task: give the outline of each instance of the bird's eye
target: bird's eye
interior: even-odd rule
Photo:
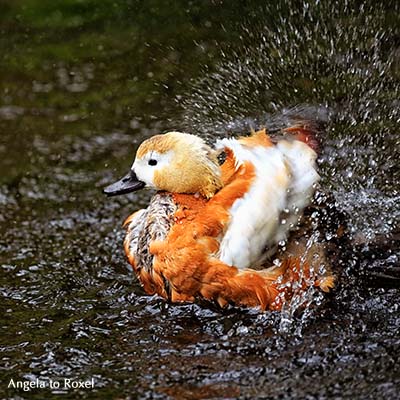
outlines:
[[[153,159],[151,159],[148,161],[148,165],[153,166],[157,165],[157,160]]]

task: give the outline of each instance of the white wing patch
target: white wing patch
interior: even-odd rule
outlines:
[[[290,171],[290,185],[288,189],[285,220],[286,229],[282,229],[277,232],[276,242],[286,239],[289,230],[297,226],[305,208],[309,205],[317,183],[319,179],[319,175],[316,171],[315,161],[317,156],[314,150],[304,143],[296,140],[291,142],[285,140],[279,142],[277,146],[288,164]]]
[[[259,262],[266,248],[271,248],[281,240],[285,239],[289,229],[295,225],[300,217],[304,207],[308,205],[314,184],[318,181],[318,175],[315,170],[315,152],[304,143],[297,141],[281,141],[277,146],[269,147],[250,147],[244,146],[235,139],[223,139],[217,142],[217,148],[229,147],[233,152],[236,159],[237,169],[245,160],[254,164],[256,176],[250,190],[241,198],[236,200],[230,210],[231,219],[220,245],[219,259],[227,264],[241,268],[246,268],[254,266]],[[284,211],[287,215],[286,222],[280,217]]]

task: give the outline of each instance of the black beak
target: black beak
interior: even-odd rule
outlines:
[[[110,185],[103,189],[103,193],[108,196],[112,196],[124,194],[129,193],[141,189],[145,186],[145,182],[139,181],[134,171],[130,170],[128,174],[118,181]]]

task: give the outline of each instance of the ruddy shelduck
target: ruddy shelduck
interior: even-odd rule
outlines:
[[[138,211],[128,217],[125,223],[127,231],[124,246],[127,257],[147,294],[157,294],[173,302],[212,301],[223,307],[229,304],[240,306],[277,310],[297,292],[313,286],[327,292],[334,286],[334,278],[327,264],[323,247],[317,244],[308,245],[299,228],[304,209],[309,205],[319,178],[316,168],[316,154],[312,136],[305,126],[297,125],[283,130],[281,139],[273,140],[264,129],[246,137],[219,139],[213,148],[201,138],[191,134],[172,132],[151,137],[140,145],[129,174],[103,191],[110,196],[134,191],[143,188],[152,188],[156,191],[147,208]]]

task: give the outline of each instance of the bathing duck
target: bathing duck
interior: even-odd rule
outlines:
[[[145,291],[149,294],[157,294],[172,302],[193,302],[197,300],[211,301],[223,307],[229,304],[237,306],[258,307],[262,310],[277,310],[296,293],[315,286],[327,293],[335,284],[322,245],[310,241],[310,235],[302,234],[301,223],[304,209],[310,204],[319,176],[316,170],[316,152],[312,133],[302,124],[283,129],[280,139],[272,139],[263,129],[244,137],[219,139],[212,148],[200,137],[188,133],[171,132],[154,136],[144,141],[139,147],[129,173],[119,181],[105,188],[104,192],[110,196],[132,192],[144,188],[156,189],[148,207],[135,212],[127,218],[124,225],[127,231],[124,246],[126,255]]]

